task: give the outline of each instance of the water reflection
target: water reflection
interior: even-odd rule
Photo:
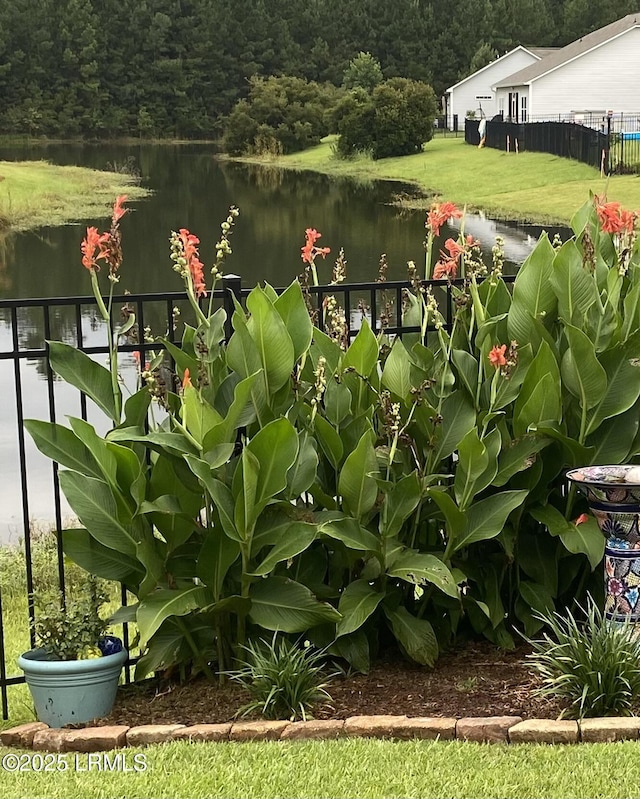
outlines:
[[[546,231],[552,241],[556,233],[564,240],[572,234],[566,228],[554,226],[545,227],[528,225],[521,225],[493,220],[486,217],[483,213],[467,214],[464,220],[464,232],[471,235],[480,242],[487,264],[491,263],[490,254],[498,236],[502,238],[505,259],[507,266],[505,273],[514,275],[518,267],[528,256],[535,246],[542,232]],[[460,220],[452,220],[452,227],[458,234],[461,226]]]

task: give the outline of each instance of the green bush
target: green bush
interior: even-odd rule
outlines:
[[[370,95],[364,89],[360,88],[349,92],[338,102],[333,110],[333,125],[339,136],[335,148],[338,156],[344,158],[350,157],[357,153],[371,153],[374,142],[374,131],[375,109]]]
[[[51,341],[51,368],[103,410],[114,427],[103,437],[85,420],[69,418],[69,427],[29,419],[25,424],[40,450],[60,463],[59,482],[82,527],[62,532],[65,555],[96,576],[121,581],[138,600],[116,619],[136,619],[142,652],[136,676],[170,668],[196,672],[225,671],[247,641],[272,631],[303,636],[364,672],[379,647],[393,643],[416,663],[433,666],[440,650],[461,633],[481,635],[504,647],[514,647],[514,625],[531,637],[542,627],[538,613],[583,599],[591,580],[600,585],[604,539],[594,519],[576,525],[587,501],[565,486],[564,470],[580,465],[628,462],[640,455],[640,368],[640,258],[632,215],[599,199],[585,204],[572,221],[574,235],[562,245],[542,236],[511,287],[501,276],[502,256],[497,247],[492,264],[483,264],[472,236],[447,240],[436,263],[434,247],[444,221],[461,213],[450,203],[435,204],[428,212],[425,275],[412,265],[401,309],[386,305],[385,315],[411,329],[400,337],[374,333],[366,317],[353,338],[346,331],[337,270],[335,291],[317,308],[298,280],[279,294],[269,285],[255,287],[229,320],[207,287],[196,236],[183,229],[172,234],[171,257],[189,296],[193,321],[183,324],[181,345],[165,338],[142,375],[147,385],[124,401],[118,371],[118,336],[132,328],[132,316],[111,337],[109,369],[73,347]],[[119,197],[110,233],[89,229],[82,251],[102,319],[111,320],[112,279],[107,297],[100,295],[99,276],[120,269],[119,221],[124,211]],[[317,246],[321,234],[309,227],[302,253],[308,280],[314,279],[328,248]],[[238,211],[233,208],[223,225],[213,272],[214,284],[221,273]],[[152,399],[162,404],[166,419],[154,425],[148,412]],[[451,294],[449,325],[437,301],[445,290]]]
[[[327,109],[332,108],[341,91],[330,85],[322,85],[299,78],[286,76],[272,77],[253,77],[250,81],[249,96],[236,104],[224,122],[223,149],[233,155],[261,151],[265,142],[269,143],[267,149],[274,152],[273,142],[277,143],[275,150],[288,153],[307,148],[318,144],[323,136],[329,133]]]
[[[258,712],[266,719],[308,720],[315,707],[331,701],[331,697],[326,688],[333,675],[322,674],[327,654],[310,646],[302,647],[274,634],[271,641],[250,642],[243,648],[246,654],[246,662],[242,667],[228,673],[231,679],[241,684],[251,696],[251,700],[238,711],[239,716]]]
[[[623,624],[606,620],[593,600],[589,597],[586,611],[579,607],[580,615],[585,620],[579,621],[569,610],[565,614],[554,613],[540,616],[551,632],[543,635],[542,639],[531,641],[534,651],[528,657],[532,667],[542,680],[542,686],[536,693],[568,701],[569,706],[561,715],[581,718],[615,715],[631,715],[640,698],[640,640],[636,624],[626,620]]]
[[[424,143],[433,137],[433,125],[437,110],[435,95],[431,87],[427,84],[402,78],[394,78],[377,84],[370,95],[362,89],[354,91],[337,106],[335,113],[340,138],[337,149],[340,155],[346,156],[355,152],[370,152],[374,159],[412,154],[421,151]]]

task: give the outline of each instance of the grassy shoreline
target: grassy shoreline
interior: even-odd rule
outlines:
[[[0,162],[0,232],[19,231],[46,226],[56,226],[98,217],[108,217],[115,197],[125,193],[131,201],[147,196],[150,192],[136,184],[136,177],[114,172],[106,172],[73,166],[58,166],[44,161]]]
[[[480,149],[465,144],[463,137],[437,136],[419,154],[376,161],[364,156],[342,161],[334,157],[332,147],[335,137],[328,137],[318,146],[302,152],[278,157],[269,156],[234,159],[267,167],[319,172],[334,178],[349,178],[365,184],[376,180],[397,181],[413,187],[409,194],[401,194],[397,203],[410,208],[427,208],[434,198],[450,200],[471,210],[483,212],[494,218],[541,224],[568,224],[573,214],[589,197],[589,192],[604,194],[628,208],[640,208],[640,177],[635,175],[601,177],[598,170],[579,162],[543,153],[508,153],[488,148]],[[132,201],[148,195],[149,191],[137,185],[135,178],[116,172],[106,172],[72,166],[57,166],[45,161],[0,162],[0,233],[66,224],[86,219],[107,216],[114,197],[124,192]]]
[[[487,148],[480,149],[465,144],[463,138],[436,136],[420,154],[374,161],[363,155],[347,161],[334,158],[331,145],[335,137],[328,137],[318,146],[302,152],[278,157],[257,157],[237,159],[271,167],[324,173],[332,177],[349,177],[365,183],[374,180],[391,180],[411,184],[421,196],[401,200],[406,207],[426,208],[434,198],[450,200],[471,210],[484,212],[494,218],[541,224],[568,224],[573,214],[589,198],[589,192],[607,195],[609,200],[616,201],[631,209],[640,208],[640,176],[630,175],[602,178],[598,170],[580,162],[543,153],[508,153]]]

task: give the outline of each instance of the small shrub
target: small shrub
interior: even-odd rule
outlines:
[[[311,719],[311,710],[317,705],[332,700],[326,689],[328,682],[335,674],[323,675],[324,651],[301,646],[281,637],[278,641],[276,633],[270,643],[262,639],[257,643],[251,641],[244,648],[248,656],[246,664],[237,670],[229,672],[228,676],[245,687],[252,699],[238,711],[238,715],[244,716],[257,711],[266,719]]]
[[[139,180],[141,176],[140,170],[137,164],[135,156],[129,155],[124,160],[120,161],[114,159],[114,161],[107,162],[106,169],[115,173],[129,176]]]
[[[542,678],[542,687],[536,690],[538,695],[551,696],[569,701],[569,707],[560,715],[580,718],[613,715],[630,715],[634,704],[640,696],[640,640],[636,626],[627,620],[621,624],[608,621],[589,596],[586,612],[578,606],[586,619],[580,623],[569,610],[565,618],[557,613],[539,617],[551,630],[539,641],[530,641],[535,651],[528,656],[534,669]]]
[[[67,598],[66,603],[63,607],[61,593],[51,590],[34,594],[36,617],[34,626],[37,643],[46,649],[50,656],[60,660],[73,660],[81,658],[100,656],[100,651],[97,646],[100,639],[106,632],[108,622],[100,617],[100,609],[108,600],[108,596],[99,587],[96,579],[86,578],[83,592],[75,598]]]

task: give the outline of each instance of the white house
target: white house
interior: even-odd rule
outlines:
[[[553,52],[553,48],[538,48],[518,46],[471,75],[460,81],[446,90],[446,103],[447,125],[451,130],[455,127],[454,118],[456,118],[461,129],[464,125],[464,119],[470,111],[477,117],[484,115],[489,119],[499,112],[494,85],[511,75],[533,65],[538,64],[544,57]]]
[[[497,110],[504,114],[505,119],[520,122],[556,119],[582,121],[592,124],[587,118],[603,118],[610,112],[614,114],[630,114],[640,111],[640,12],[627,16],[585,36],[510,75],[504,75],[493,82],[492,88],[495,92]]]

